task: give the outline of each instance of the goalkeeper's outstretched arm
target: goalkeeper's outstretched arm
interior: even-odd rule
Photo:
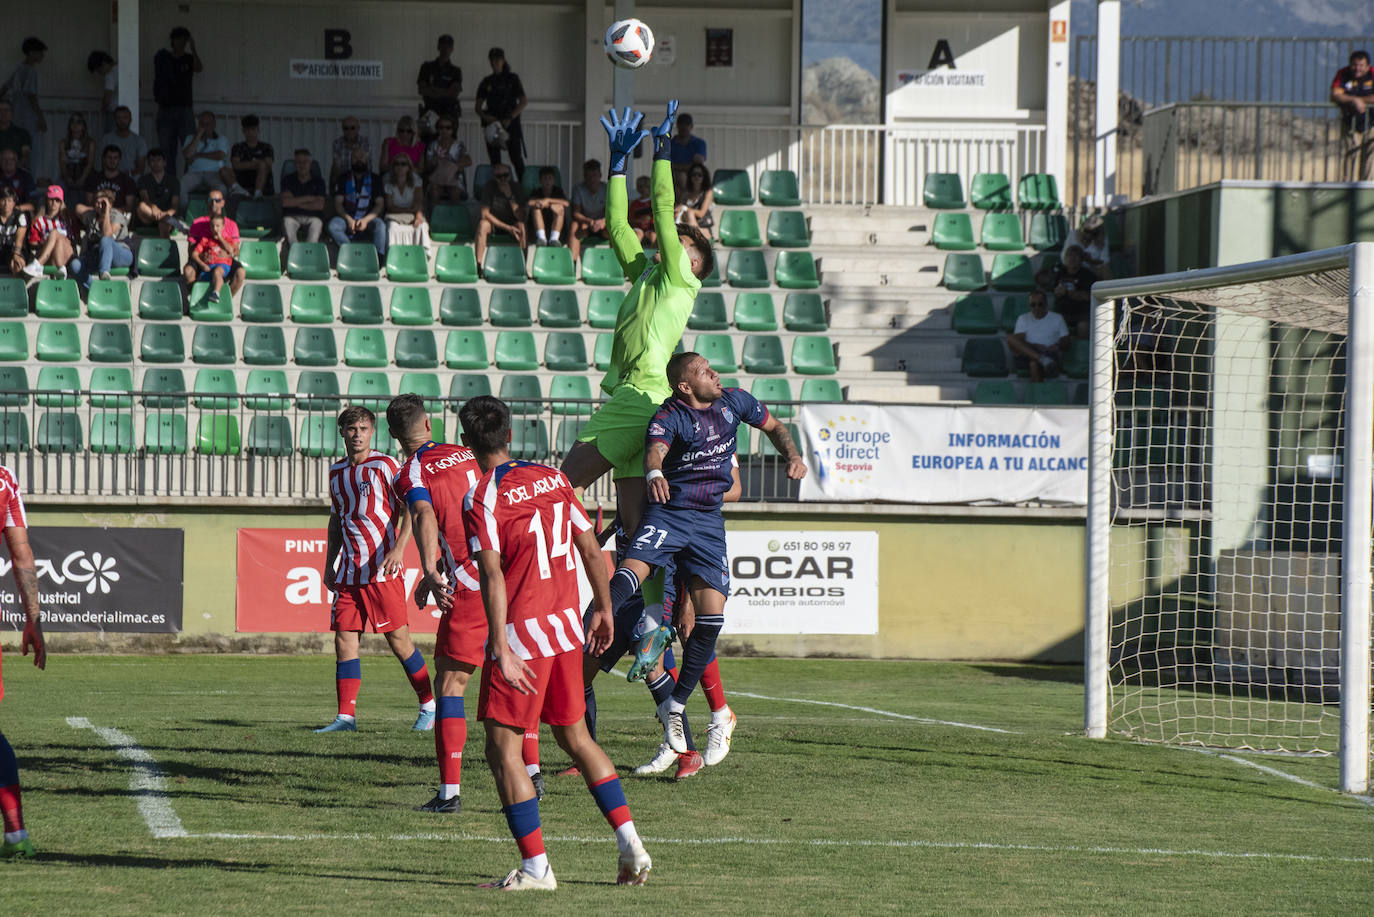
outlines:
[[[632,283],[645,268],[643,249],[628,221],[627,167],[629,155],[647,134],[638,127],[644,116],[627,107],[621,115],[613,109],[600,119],[608,135],[610,154],[610,174],[606,191],[606,231],[612,248],[627,279]]]
[[[652,214],[654,229],[658,236],[660,259],[671,283],[678,286],[691,286],[691,266],[685,254],[674,219],[675,195],[670,157],[670,142],[678,105],[677,99],[668,103],[666,119],[651,130],[654,140],[655,150],[652,172]]]

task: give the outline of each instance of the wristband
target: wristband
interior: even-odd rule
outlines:
[[[655,147],[654,160],[670,161],[671,157],[671,136],[662,137],[655,135]]]
[[[609,158],[610,175],[626,175],[628,154],[620,152],[613,152]]]
[[[660,478],[664,478],[663,472],[659,469],[651,469],[645,473],[646,484]]]

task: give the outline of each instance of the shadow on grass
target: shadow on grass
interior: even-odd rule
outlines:
[[[54,851],[44,848],[35,863],[74,866],[157,870],[180,869],[213,869],[219,871],[249,873],[264,875],[277,873],[293,876],[308,876],[323,879],[396,884],[410,884],[420,881],[435,884],[463,887],[483,881],[483,877],[473,875],[459,879],[452,876],[435,875],[433,870],[411,869],[389,867],[386,874],[369,875],[303,868],[298,861],[257,863],[190,855],[180,857],[127,854],[103,854]]]
[[[1083,669],[1081,665],[1059,664],[1025,665],[1021,664],[989,664],[973,666],[978,670],[1000,677],[1025,679],[1038,681],[1083,684]]]

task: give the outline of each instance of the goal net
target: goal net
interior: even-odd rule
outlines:
[[[1114,733],[1140,740],[1272,752],[1341,755],[1341,788],[1363,793],[1369,770],[1371,551],[1371,462],[1374,458],[1374,243],[1244,265],[1095,284],[1085,724],[1090,736]]]

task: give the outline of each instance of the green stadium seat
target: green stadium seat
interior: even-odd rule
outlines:
[[[328,281],[331,276],[328,249],[324,243],[298,242],[290,246],[287,255],[287,276],[296,281]]]
[[[615,327],[619,309],[624,299],[624,295],[621,291],[613,290],[592,290],[589,295],[587,310],[587,323],[590,327],[600,329],[611,329]]]
[[[287,362],[287,351],[284,330],[280,325],[248,326],[243,333],[241,359],[244,364],[256,366],[284,366]]]
[[[719,288],[723,286],[723,282],[721,272],[721,262],[719,252],[713,249],[712,269],[706,278],[702,280],[701,284],[702,288],[708,289]]]
[[[73,319],[81,316],[81,300],[76,281],[71,279],[41,279],[37,285],[35,299],[35,312],[42,319]]]
[[[496,327],[523,328],[533,326],[533,321],[528,293],[524,288],[517,289],[497,289],[492,291],[489,300],[489,323]]]
[[[1062,362],[1063,370],[1068,377],[1074,379],[1084,379],[1088,378],[1091,360],[1091,354],[1088,340],[1075,339],[1072,343],[1069,352],[1065,356]]]
[[[801,204],[797,175],[791,170],[764,170],[759,177],[759,199],[763,205],[771,207],[795,207]]]
[[[347,392],[347,401],[351,404],[366,407],[376,413],[383,411],[392,396],[388,376],[384,371],[353,372],[350,377]]]
[[[733,373],[738,371],[732,337],[727,334],[698,334],[691,349],[707,360],[712,369],[719,373]]]
[[[948,289],[956,291],[970,291],[984,289],[987,285],[987,279],[980,256],[976,254],[962,253],[951,253],[945,257],[941,283]]]
[[[582,325],[579,305],[575,291],[560,289],[541,290],[538,306],[538,321],[541,326],[547,328],[578,328]]]
[[[983,293],[963,297],[954,303],[952,321],[954,330],[961,334],[992,334],[998,330],[998,319],[992,299]]]
[[[232,329],[226,326],[203,325],[196,328],[193,336],[191,358],[194,363],[209,365],[231,365],[237,361],[236,347]]]
[[[180,321],[183,316],[183,298],[180,284],[177,280],[151,281],[145,280],[141,286],[138,299],[138,314],[141,319],[152,321]]]
[[[443,410],[442,400],[443,396],[440,380],[435,373],[427,372],[408,372],[403,374],[397,389],[397,394],[415,394],[425,399],[426,410],[432,412]]]
[[[532,419],[520,418],[512,421],[512,438],[510,446],[510,453],[513,458],[524,460],[546,460],[549,456],[550,446],[547,426],[542,419]]]
[[[611,248],[603,247],[583,248],[582,255],[581,278],[584,283],[595,286],[620,286],[627,282],[619,262]]]
[[[754,204],[754,194],[748,172],[737,169],[719,169],[714,172],[713,181],[714,203],[721,206],[747,206]]]
[[[340,408],[340,388],[336,374],[332,371],[311,370],[300,373],[297,382],[296,395],[298,408],[305,411],[337,412]]]
[[[340,304],[340,317],[345,324],[362,325],[381,325],[385,320],[382,300],[379,288],[371,285],[356,285],[343,288]]]
[[[984,215],[980,233],[980,243],[983,248],[993,251],[1021,251],[1026,247],[1022,233],[1020,216],[1013,212],[995,212]]]
[[[976,338],[969,338],[965,345],[961,364],[963,373],[976,377],[1005,378],[1008,374],[1007,360],[1001,340],[996,338]]]
[[[184,393],[188,391],[182,369],[157,367],[144,371],[140,387],[144,406],[155,409],[184,407],[188,402]]]
[[[243,238],[260,240],[277,232],[277,218],[273,201],[267,198],[251,198],[239,201],[234,214],[234,220]],[[241,251],[240,260],[247,266]],[[246,249],[249,243],[244,243],[240,249]]]
[[[936,213],[933,225],[931,243],[938,249],[948,251],[968,251],[976,248],[970,215],[963,212]]]
[[[729,247],[758,247],[762,245],[762,239],[756,213],[751,210],[725,210],[721,215],[719,231],[719,238],[722,245]]]
[[[537,246],[535,252],[532,268],[532,276],[536,283],[565,285],[575,283],[577,277],[572,255],[568,248],[560,246]]]
[[[805,375],[834,375],[838,370],[833,346],[829,336],[799,336],[794,339],[791,354],[791,362],[795,373]]]
[[[1041,210],[1049,209],[1042,204],[1039,185],[1034,174],[1026,174],[1019,179],[1017,189],[1017,198],[1020,209]]]
[[[233,311],[232,294],[227,284],[222,288],[217,302],[210,302],[211,286],[209,282],[199,281],[192,285],[188,298],[188,315],[195,322],[228,322],[233,320]]]
[[[588,370],[588,358],[584,340],[580,332],[551,332],[546,337],[544,353],[544,364],[550,370],[564,372],[582,372]]]
[[[768,293],[738,293],[734,305],[734,325],[740,330],[750,332],[775,331],[779,328],[772,295]]]
[[[428,260],[424,247],[420,245],[392,245],[387,248],[386,259],[386,272],[388,280],[398,283],[423,283],[429,281]]]
[[[1069,229],[1067,218],[1061,213],[1034,212],[1031,216],[1029,230],[1029,246],[1038,251],[1050,251],[1057,252],[1062,249],[1068,237]]]
[[[36,339],[35,356],[38,360],[48,362],[75,362],[81,360],[81,344],[78,326],[74,323],[50,321],[40,324]]]
[[[296,365],[314,367],[331,367],[337,365],[338,361],[337,347],[332,329],[325,328],[302,327],[297,331],[293,346],[293,358]]]
[[[765,258],[762,251],[754,250],[737,250],[730,253],[725,276],[731,286],[739,288],[765,288],[770,285]]]
[[[300,426],[299,449],[302,454],[308,457],[322,457],[331,458],[341,456],[346,452],[333,417],[324,416],[312,416],[303,419]]]
[[[924,206],[933,209],[962,209],[965,205],[965,201],[961,179],[956,173],[930,172],[925,176],[923,194]]]
[[[687,324],[688,329],[700,331],[723,331],[729,329],[728,315],[723,293],[702,291],[697,294]]]
[[[1025,391],[1024,403],[1033,405],[1052,406],[1061,406],[1069,404],[1068,390],[1063,383],[1051,381],[1027,383]]]
[[[281,277],[280,253],[276,242],[263,241],[244,241],[241,246],[239,260],[244,268],[248,280],[275,280]]]
[[[24,280],[18,277],[2,277],[0,281],[0,318],[23,318],[29,314],[29,310],[27,290]],[[127,299],[127,282],[125,285]]]
[[[474,397],[491,395],[492,391],[489,377],[485,374],[467,373],[456,373],[451,378],[449,393],[449,398],[457,402],[454,407],[455,413],[462,403]]]
[[[736,434],[736,456],[738,461],[743,462],[753,458],[757,453],[754,448],[752,433],[753,429],[747,424],[742,422],[737,425]],[[760,434],[760,439],[765,438]]]
[[[994,256],[990,277],[991,286],[998,291],[1027,292],[1035,289],[1034,269],[1030,260],[1026,255],[1002,253]]]
[[[976,384],[973,392],[972,403],[976,405],[999,405],[1019,403],[1014,382],[1009,380],[995,379],[983,379]]]
[[[1001,330],[1007,333],[1014,333],[1016,321],[1020,315],[1029,311],[1028,296],[1015,294],[1006,296],[1003,300],[1000,321]]]
[[[30,400],[29,391],[30,387],[27,370],[22,366],[0,366],[0,406],[10,407],[19,406],[27,406]]]
[[[87,315],[91,318],[101,320],[117,320],[128,321],[132,316],[132,307],[129,282],[122,279],[113,279],[106,281],[95,279],[91,283],[87,296]]]
[[[1054,175],[1046,173],[1036,174],[1036,178],[1042,209],[1057,211],[1061,206],[1056,179]]]
[[[801,402],[840,402],[845,401],[842,388],[838,380],[827,378],[811,378],[803,381],[800,396]]]
[[[133,359],[133,349],[130,325],[126,323],[98,322],[90,326],[87,351],[88,360],[94,363],[131,363]]]
[[[563,187],[563,175],[559,166],[551,164],[531,164],[527,163],[524,167],[524,171],[521,180],[521,186],[527,197],[539,186],[539,173],[542,168],[551,167],[555,170],[555,179],[554,183],[556,187]]]
[[[257,415],[250,420],[246,449],[249,454],[262,456],[279,457],[291,455],[293,446],[289,419],[283,416]]]
[[[461,204],[441,203],[435,205],[430,222],[430,236],[433,241],[442,243],[471,242],[474,236],[474,228],[467,207]]]
[[[147,453],[155,455],[185,455],[188,449],[187,428],[187,417],[178,413],[159,412],[148,414],[145,418],[144,449]]]
[[[603,372],[609,370],[612,358],[614,337],[612,332],[602,332],[597,335],[594,342],[593,357],[593,364],[596,369]]]
[[[376,247],[370,242],[359,243],[351,242],[340,246],[337,259],[337,272],[340,280],[347,282],[373,283],[380,279],[380,264]]]
[[[795,332],[824,332],[828,330],[828,319],[823,301],[819,293],[795,292],[787,294],[783,309],[783,323],[787,330]]]
[[[721,376],[720,379],[722,388],[741,388],[741,381],[739,377],[735,376]]]
[[[201,415],[197,423],[195,451],[201,454],[212,455],[237,455],[241,450],[241,441],[237,417],[229,414],[213,413]]]
[[[159,278],[174,277],[180,274],[181,266],[178,249],[170,239],[152,238],[144,238],[139,243],[136,260],[138,274],[145,278]]]
[[[26,451],[30,449],[30,437],[28,419],[23,413],[6,412],[0,415],[0,452],[8,453]]]
[[[434,333],[427,329],[404,329],[397,334],[394,349],[394,362],[399,367],[413,369],[437,369],[439,365],[437,345]]]
[[[970,201],[975,208],[982,210],[1006,210],[1014,207],[1009,178],[1005,173],[976,173],[970,182],[969,193]]]
[[[506,402],[513,414],[535,415],[543,413],[542,395],[542,388],[538,375],[512,374],[503,377],[498,398]]]
[[[37,451],[45,453],[74,453],[82,450],[82,434],[80,417],[74,413],[53,411],[44,413],[40,416],[34,446]]]
[[[380,329],[368,328],[350,328],[345,336],[343,360],[346,365],[357,368],[385,368],[389,362],[384,334]]]
[[[549,397],[552,402],[552,412],[558,414],[572,414],[585,415],[590,414],[594,406],[591,402],[593,397],[590,380],[584,375],[560,375],[553,378],[550,386]]]
[[[494,350],[494,360],[498,369],[507,370],[538,370],[539,361],[534,337],[532,333],[524,331],[503,331],[497,334]]]
[[[820,282],[814,258],[809,251],[794,251],[786,250],[778,253],[775,265],[774,278],[778,286],[787,289],[814,289],[820,286]]]
[[[576,446],[578,437],[585,422],[581,419],[565,419],[559,423],[553,444],[553,449],[557,456],[564,457]]]
[[[393,290],[389,307],[391,323],[401,326],[431,326],[434,322],[434,312],[429,290],[423,287],[398,287]]]
[[[777,335],[750,335],[746,337],[742,353],[742,361],[745,371],[752,374],[761,374],[784,373],[788,370],[781,340]]]
[[[443,245],[438,251],[435,268],[435,276],[438,281],[449,284],[474,284],[479,280],[476,260],[473,248],[466,244]]]
[[[193,405],[203,410],[232,410],[238,406],[238,389],[235,374],[232,369],[200,369],[196,375],[193,388],[195,395],[192,400]]]
[[[74,366],[46,366],[40,368],[36,384],[34,400],[36,404],[46,407],[72,407],[79,403],[79,392],[82,387],[78,369]]]
[[[280,287],[275,284],[263,283],[248,283],[241,289],[239,306],[241,321],[253,323],[279,323],[284,321],[284,307]]]
[[[473,288],[445,288],[441,294],[439,312],[441,323],[446,326],[480,326],[483,322],[481,304],[477,290]]]
[[[290,300],[290,311],[292,321],[299,324],[328,324],[333,322],[334,316],[332,297],[329,287],[323,284],[298,284],[293,288]]]
[[[449,369],[486,369],[490,363],[484,334],[480,331],[456,331],[449,332],[446,340],[444,362]]]
[[[0,361],[11,362],[27,360],[29,356],[27,332],[24,323],[16,321],[0,322]]]
[[[499,284],[523,284],[527,279],[525,271],[524,252],[518,245],[489,245],[483,259],[482,276],[488,283]]]
[[[133,378],[131,369],[127,367],[111,367],[93,367],[90,377],[88,402],[94,407],[122,408],[132,407],[133,402]]]
[[[789,381],[785,378],[760,378],[753,381],[750,392],[754,397],[765,404],[772,415],[784,418],[794,416],[796,409],[792,403],[793,397]]]
[[[802,211],[775,211],[770,214],[767,225],[766,238],[769,245],[773,247],[790,248],[802,248],[809,247],[811,240],[809,225],[805,215]]]
[[[249,409],[257,411],[283,411],[289,407],[290,391],[285,372],[278,369],[255,369],[249,371],[244,389],[246,397],[245,404]]]

